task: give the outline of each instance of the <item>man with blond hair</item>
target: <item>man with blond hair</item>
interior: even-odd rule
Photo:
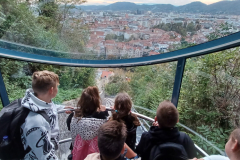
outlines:
[[[59,79],[58,75],[52,72],[44,70],[46,71],[38,71],[33,73],[32,78],[32,89],[28,89],[24,97],[21,102],[22,107],[29,109],[30,111],[24,122],[21,126],[21,139],[25,150],[30,151],[25,155],[24,159],[32,159],[45,160],[58,159],[56,155],[55,156],[55,151],[58,147],[59,135],[58,116],[57,111],[64,108],[64,106],[56,105],[52,102],[52,98],[56,96],[58,92]],[[39,114],[40,112],[44,112],[44,114]]]

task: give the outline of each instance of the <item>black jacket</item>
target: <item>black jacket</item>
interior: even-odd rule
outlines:
[[[130,115],[127,116],[122,118],[122,119],[124,122],[126,126],[127,130],[127,136],[126,141],[125,141],[128,146],[134,151],[135,151],[136,135],[137,126],[136,125],[135,126],[133,122],[134,118]]]
[[[136,148],[136,152],[141,158],[142,156],[142,160],[149,160],[150,154],[152,147],[156,144],[168,142],[172,142],[180,144],[179,140],[180,134],[177,127],[170,129],[167,128],[163,129],[153,126],[152,126],[148,132],[144,132],[141,137],[140,141],[137,147]],[[190,137],[186,134],[184,132],[185,136],[185,137],[182,144],[186,151],[189,159],[196,157],[196,150],[193,142]]]

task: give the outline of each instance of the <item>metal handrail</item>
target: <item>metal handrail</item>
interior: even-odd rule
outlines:
[[[72,138],[66,138],[68,139],[61,140],[60,139],[59,144],[62,144],[67,142],[71,142],[72,140]]]
[[[138,117],[151,122],[154,122],[154,119],[138,113],[134,112],[131,112],[134,114]],[[198,145],[194,144],[198,152],[203,156],[209,156],[205,151],[201,149]],[[71,142],[72,140],[72,138],[67,138],[69,139],[60,140],[59,143],[60,144],[68,142]],[[58,113],[66,113],[64,112],[68,110],[69,109],[66,109],[58,111]],[[109,111],[111,111],[114,109],[109,108],[105,108]],[[188,127],[185,129],[189,129]],[[192,129],[188,130],[191,131],[191,130]],[[72,108],[71,110],[73,110]]]
[[[75,109],[61,109],[63,110],[59,110],[58,113],[58,114],[65,113],[67,111],[75,111]]]

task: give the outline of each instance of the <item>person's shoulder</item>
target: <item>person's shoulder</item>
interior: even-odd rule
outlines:
[[[100,153],[91,153],[93,154],[89,154],[84,160],[101,160],[100,155]]]
[[[180,143],[186,147],[189,147],[194,145],[194,142],[193,141],[188,134],[184,132],[180,132],[180,138],[179,139]]]
[[[95,112],[92,116],[93,118],[102,119],[107,119],[108,115],[109,117],[108,111],[98,111],[100,112]]]
[[[212,155],[210,156],[202,158],[205,160],[231,160],[229,158],[224,156],[218,155]]]
[[[180,135],[181,136],[185,139],[190,139],[191,140],[190,136],[186,133],[184,132],[179,131]]]
[[[27,128],[31,127],[29,128],[34,127],[43,127],[47,128],[50,127],[49,124],[45,118],[41,115],[37,113],[30,111],[26,119],[25,120],[25,125]]]
[[[151,135],[151,134],[148,130],[147,132],[143,132],[142,134],[142,138],[147,139],[149,139]]]

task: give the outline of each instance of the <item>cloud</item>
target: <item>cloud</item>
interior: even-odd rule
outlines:
[[[132,2],[137,4],[168,4],[177,5],[175,6],[184,5],[195,1],[197,0],[168,0],[170,1],[162,0],[148,0],[147,3],[146,2],[146,0],[120,0],[122,1],[114,0],[88,0],[86,4],[84,5],[91,5],[96,4],[101,5],[105,5],[117,2]],[[210,4],[221,1],[219,0],[198,0],[206,4]]]

